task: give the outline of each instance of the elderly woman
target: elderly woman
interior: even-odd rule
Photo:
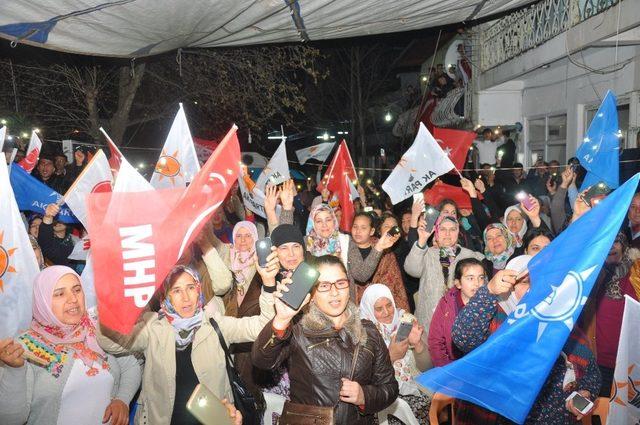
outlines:
[[[392,293],[386,285],[374,284],[366,288],[360,303],[360,317],[369,320],[376,326],[389,350],[389,355],[395,371],[395,375],[399,388],[399,396],[408,403],[412,410],[414,415],[420,423],[427,423],[430,403],[430,397],[421,391],[413,378],[420,373],[431,367],[431,363],[424,334],[424,327],[418,324],[414,317],[403,310],[396,307]],[[413,322],[413,327],[408,337],[402,341],[397,341],[395,336],[402,321]]]
[[[390,360],[388,350],[379,332],[371,322],[361,319],[357,307],[350,301],[349,282],[344,264],[337,258],[329,255],[315,258],[315,265],[320,274],[317,282],[302,306],[311,300],[310,307],[299,322],[293,325],[292,320],[300,310],[293,310],[279,299],[288,289],[288,278],[282,282],[276,295],[276,316],[262,331],[253,346],[252,359],[255,365],[263,369],[272,369],[289,359],[289,374],[291,382],[291,400],[285,403],[282,422],[288,424],[309,424],[318,419],[339,424],[370,424],[373,420],[373,415],[392,404],[398,395],[398,386]]]
[[[108,351],[114,353],[143,353],[146,359],[138,410],[136,414],[136,423],[153,425],[198,423],[186,409],[186,403],[197,383],[203,384],[220,400],[232,400],[231,388],[225,368],[225,356],[218,336],[210,321],[215,321],[220,329],[227,345],[253,341],[267,322],[274,316],[272,291],[275,287],[275,275],[279,269],[272,260],[265,270],[261,270],[264,285],[259,298],[261,315],[241,318],[224,316],[218,311],[203,311],[204,300],[199,277],[194,270],[186,266],[176,266],[168,275],[163,283],[160,313],[150,312],[145,313],[130,335],[125,336],[103,328],[100,344]],[[237,424],[241,423],[241,416],[228,406]]]
[[[485,247],[485,254],[486,258],[491,264],[493,270],[488,270],[491,277],[499,270],[504,269],[508,261],[514,253],[515,249],[514,242],[511,232],[501,223],[494,223],[487,226],[484,231],[483,236]]]
[[[42,424],[100,424],[109,422],[113,425],[128,425],[128,406],[140,384],[141,371],[137,360],[133,356],[115,357],[105,353],[97,343],[94,318],[89,316],[86,309],[84,295],[79,276],[70,268],[63,266],[51,266],[40,272],[35,279],[33,287],[33,318],[31,328],[17,338],[18,342],[11,339],[0,340],[0,421],[3,425]],[[34,361],[25,362],[25,357]]]
[[[534,197],[528,194],[528,201],[531,208],[526,208],[524,200],[519,204],[508,207],[505,211],[502,222],[507,228],[513,238],[516,250],[516,255],[524,254],[523,239],[528,229],[538,228],[549,231],[547,224],[541,219],[540,208],[541,210],[540,202]],[[530,227],[528,223],[532,225]]]
[[[430,235],[427,231],[423,220],[418,229],[418,241],[412,248],[404,263],[404,268],[408,274],[420,279],[420,285],[417,296],[415,313],[418,321],[428,330],[433,313],[440,299],[453,284],[453,275],[450,271],[450,265],[464,258],[475,258],[482,261],[485,257],[480,253],[462,247],[457,243],[459,234],[459,225],[457,220],[450,216],[441,215],[437,220],[433,230],[434,236],[434,246],[427,248],[427,241]]]

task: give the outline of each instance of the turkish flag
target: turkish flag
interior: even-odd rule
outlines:
[[[463,169],[465,165],[468,152],[473,141],[476,137],[476,133],[466,131],[442,128],[435,127],[434,130],[433,135],[436,140],[444,151],[447,152],[452,162],[458,170]]]
[[[240,148],[234,125],[188,187],[136,192],[95,193],[88,195],[89,229],[100,320],[107,327],[124,334],[130,333],[136,321],[168,273],[192,242],[215,210],[220,207],[240,172]]]
[[[436,206],[444,199],[449,199],[455,202],[460,209],[472,209],[471,199],[466,191],[460,187],[451,185],[437,181],[432,187],[424,192],[424,196],[425,204]],[[482,195],[478,194],[479,199],[482,199]]]
[[[33,131],[31,137],[26,156],[17,164],[30,174],[36,166],[38,161],[40,152],[42,148],[42,143],[35,131]]]
[[[119,149],[103,128],[101,126],[100,130],[106,138],[110,153],[108,160],[109,165],[115,178],[118,172],[119,171],[123,156]]]
[[[351,191],[349,185],[349,180],[353,181],[357,179],[356,171],[347,146],[345,140],[342,140],[325,174],[317,188],[320,193],[326,187],[330,192],[335,193],[338,198],[341,208],[340,229],[346,232],[350,232],[355,212],[351,198]]]

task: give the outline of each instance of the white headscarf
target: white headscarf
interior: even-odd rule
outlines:
[[[523,212],[518,204],[510,206],[506,209],[503,218],[503,223],[507,229],[512,235],[516,244],[516,247],[520,248],[523,243],[523,238],[528,228],[527,223],[527,216]],[[518,233],[514,233],[510,230],[507,222],[507,218],[511,211],[515,210],[522,216],[523,220],[523,225]]]
[[[390,345],[392,336],[397,332],[401,319],[404,314],[404,310],[398,309],[397,310],[393,296],[389,288],[383,284],[372,284],[365,289],[360,304],[360,318],[372,321],[381,333],[387,347]],[[401,395],[419,395],[420,391],[417,386],[413,378],[409,364],[409,356],[413,355],[409,349],[403,358],[395,361],[393,365],[395,372],[395,376],[399,385],[399,390]],[[386,298],[390,300],[394,309],[394,313],[393,318],[390,324],[381,323],[375,318],[374,311],[374,305],[380,298]]]

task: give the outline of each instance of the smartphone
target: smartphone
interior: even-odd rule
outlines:
[[[189,399],[186,405],[187,410],[199,421],[205,425],[234,425],[225,406],[208,388],[201,384],[198,384]]]
[[[272,242],[270,238],[271,237],[267,237],[256,241],[255,249],[258,259],[258,263],[260,267],[265,267],[267,264],[267,257],[271,254]]]
[[[591,186],[583,196],[584,201],[589,205],[593,207],[603,199],[611,192],[611,188],[607,184],[603,182],[599,182]]]
[[[430,206],[426,206],[424,214],[426,222],[426,228],[427,232],[431,233],[433,229],[436,221],[440,214],[440,212],[435,208]]]
[[[420,192],[413,195],[413,203],[415,203],[419,201],[420,200],[424,200],[424,194],[421,192]]]
[[[399,226],[393,226],[388,232],[389,236],[395,236],[400,233],[400,229]]]
[[[534,204],[529,196],[526,192],[522,191],[517,193],[515,197],[518,201],[522,203],[524,207],[525,208],[529,211],[530,211],[534,208]]]
[[[573,406],[583,415],[589,412],[593,406],[593,402],[586,398],[577,392],[575,390],[565,401],[573,400]]]
[[[396,334],[396,342],[401,342],[408,338],[409,335],[413,327],[413,323],[409,322],[401,321],[400,325]]]
[[[302,304],[305,298],[317,281],[319,277],[319,272],[306,262],[302,262],[296,269],[291,277],[292,283],[288,286],[289,290],[288,292],[283,292],[282,301],[294,310],[298,310]]]

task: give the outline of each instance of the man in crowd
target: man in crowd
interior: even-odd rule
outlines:
[[[492,130],[488,128],[483,129],[481,139],[474,141],[473,145],[474,147],[474,153],[476,156],[475,164],[488,164],[492,166],[496,164],[496,159],[498,144],[494,139]]]

